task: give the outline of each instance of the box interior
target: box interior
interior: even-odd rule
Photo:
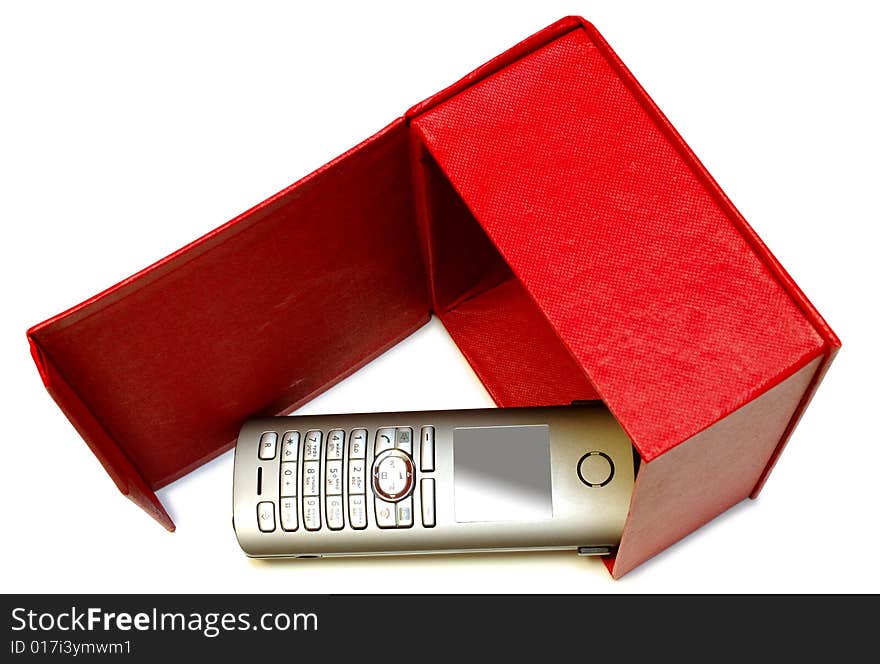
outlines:
[[[232,446],[242,422],[253,415],[286,413],[366,363],[428,320],[430,308],[413,209],[406,126],[401,120],[308,177],[185,248],[84,303],[29,330],[29,338],[48,389],[70,415],[72,399],[78,404],[74,424],[125,493],[140,482],[155,490]]]
[[[433,295],[433,308],[458,346],[499,406],[556,405],[599,398],[583,370],[566,348],[555,331],[428,152],[421,148],[416,171],[424,180],[424,199],[422,207],[426,214],[423,230],[428,236],[428,261]]]

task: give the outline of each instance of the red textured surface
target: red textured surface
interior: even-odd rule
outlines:
[[[406,129],[400,120],[361,146],[195,243],[76,308],[29,331],[29,336],[45,366],[51,368],[54,391],[64,386],[62,406],[115,479],[156,488],[168,483],[232,445],[243,420],[255,414],[284,412],[343,377],[427,320],[430,311],[413,212]]]
[[[707,175],[692,161],[614,68],[604,47],[584,29],[574,29],[414,118],[411,125],[459,194],[633,439],[644,459],[651,460],[728,414],[777,382],[780,372],[826,352],[826,342],[765,261],[741,233],[739,215],[707,185]]]
[[[797,372],[722,420],[649,463],[642,464],[637,477],[631,508],[612,570],[615,577],[621,576],[751,494],[821,361],[817,358]]]
[[[530,299],[529,295],[518,281],[511,279],[440,314],[442,322],[497,404],[502,407],[546,405],[564,405],[576,400],[590,400],[598,398],[597,393],[575,361],[559,341],[555,332]]]

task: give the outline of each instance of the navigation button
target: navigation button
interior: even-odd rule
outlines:
[[[381,498],[390,501],[400,501],[411,493],[414,481],[414,470],[411,458],[403,452],[395,449],[386,451],[375,459],[372,472],[373,480],[373,490]]]

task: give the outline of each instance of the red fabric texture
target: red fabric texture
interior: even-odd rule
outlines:
[[[87,410],[100,426],[79,427],[103,463],[114,468],[116,475],[159,488],[230,447],[244,419],[254,415],[284,413],[351,372],[428,320],[430,309],[411,198],[407,129],[400,120],[372,139],[211,234],[104,293],[29,332],[32,343],[57,371],[56,385],[63,383],[77,401],[59,400],[68,414]],[[101,444],[105,435],[116,444]]]
[[[573,30],[413,119],[413,128],[512,269],[630,435],[647,462],[725,416],[776,382],[780,373],[826,352],[825,340],[731,220],[732,211],[713,196],[696,166],[683,156],[609,64],[606,56],[585,30]]]

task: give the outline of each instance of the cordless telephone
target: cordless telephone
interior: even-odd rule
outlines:
[[[634,484],[635,465],[631,441],[607,409],[599,402],[573,406],[277,417],[250,420],[242,427],[235,450],[233,524],[241,547],[251,557],[303,557],[554,549],[573,549],[584,555],[608,553],[619,543]]]

